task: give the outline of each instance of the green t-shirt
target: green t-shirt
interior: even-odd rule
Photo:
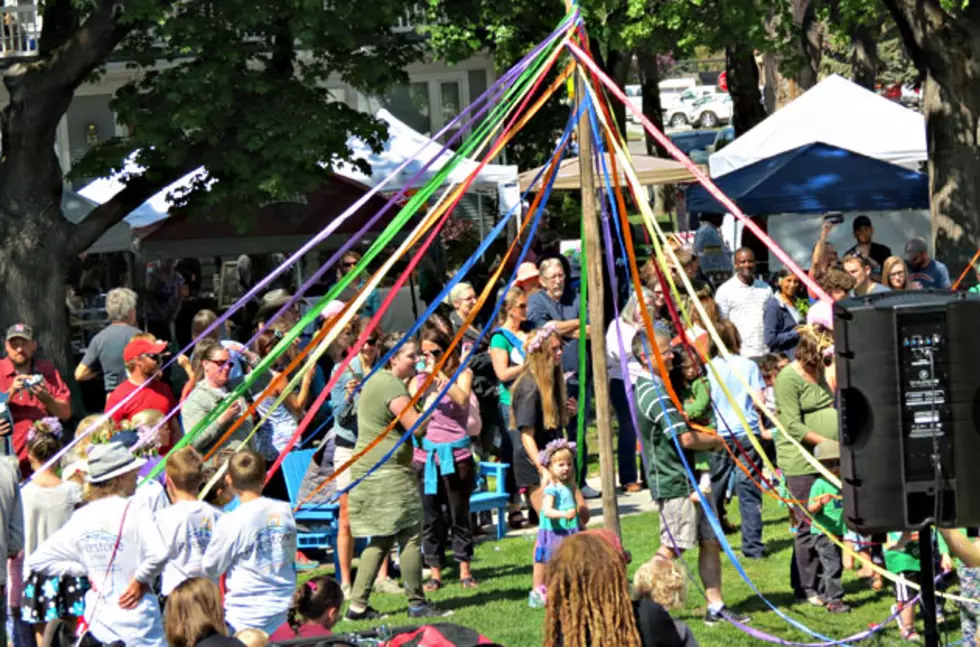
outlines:
[[[639,376],[636,383],[636,400],[638,411],[639,430],[643,440],[643,448],[647,456],[647,477],[653,499],[672,499],[687,496],[692,490],[682,461],[673,440],[674,436],[689,431],[688,426],[666,395],[661,381],[648,376]],[[694,465],[694,451],[683,450],[689,465]]]
[[[498,331],[492,335],[489,348],[494,349],[501,349],[507,352],[510,366],[519,365],[524,363],[524,357],[519,347],[512,344],[508,335]],[[499,399],[501,404],[509,407],[512,402],[511,394],[509,386],[514,382],[505,383],[500,382],[498,386]]]
[[[825,494],[830,494],[835,497],[822,507],[820,511],[813,515],[814,520],[827,531],[839,537],[843,536],[846,530],[843,519],[843,505],[839,489],[821,477],[818,477],[811,487],[809,495],[809,502]],[[811,533],[816,536],[824,533],[816,527],[811,527]]]
[[[884,549],[885,567],[890,573],[920,572],[920,547],[918,539],[918,532],[912,534],[912,539],[899,549]],[[948,548],[941,534],[936,533],[939,554],[948,554]],[[900,540],[903,532],[889,532],[888,537],[888,543]]]
[[[774,388],[778,416],[788,435],[801,443],[808,430],[834,441],[838,441],[838,419],[832,392],[825,381],[815,384],[804,379],[792,364],[783,369],[776,377]],[[777,461],[785,476],[802,476],[818,473],[784,434],[775,434],[774,441],[777,453]]]

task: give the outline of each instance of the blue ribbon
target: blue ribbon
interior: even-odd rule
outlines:
[[[424,469],[424,495],[435,495],[438,490],[438,479],[440,475],[450,475],[456,473],[454,451],[456,449],[466,449],[470,447],[470,438],[465,436],[452,442],[435,443],[424,437],[421,442],[421,448],[427,453]],[[436,460],[438,456],[438,465]]]

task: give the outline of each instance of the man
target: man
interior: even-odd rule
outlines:
[[[106,402],[106,411],[117,424],[142,411],[155,410],[165,414],[175,408],[177,404],[170,387],[156,377],[162,362],[162,353],[167,349],[167,342],[159,341],[150,334],[141,333],[134,336],[126,346],[123,355],[128,378],[110,393]],[[158,431],[161,443],[160,454],[164,455],[182,435],[176,417],[172,417],[169,422],[169,434],[164,428]]]
[[[0,556],[8,558],[16,557],[19,552],[24,549],[24,520],[18,478],[13,465],[0,459],[0,525]],[[4,600],[0,605],[0,645],[7,646],[6,623],[7,594],[5,590],[6,586],[7,569],[0,569],[0,600]]]
[[[186,289],[182,275],[176,271],[176,262],[172,259],[164,259],[159,265],[149,276],[146,303],[147,330],[159,338],[167,338],[172,339],[175,332],[173,326],[183,300],[186,295]]]
[[[853,222],[853,235],[857,243],[845,252],[845,257],[858,255],[868,261],[876,280],[881,280],[881,271],[885,261],[892,253],[889,247],[872,241],[874,230],[869,217],[865,215],[860,215]]]
[[[719,287],[715,297],[720,316],[724,319],[729,319],[737,328],[742,341],[742,355],[751,358],[759,358],[769,352],[764,337],[764,316],[765,306],[769,299],[773,297],[773,291],[769,285],[755,277],[756,262],[754,253],[750,248],[742,247],[735,254],[735,275]]]
[[[717,332],[731,356],[727,359],[721,355],[713,339],[710,342],[710,366],[707,373],[709,379],[711,400],[716,406],[717,431],[739,458],[740,462],[751,470],[750,464],[759,464],[759,457],[748,437],[750,433],[758,437],[761,433],[759,415],[752,398],[754,392],[760,403],[765,401],[765,383],[759,367],[755,362],[739,355],[741,343],[738,331],[730,321],[722,321],[717,326]],[[738,497],[741,517],[742,551],[747,559],[761,559],[766,556],[762,537],[762,492],[735,463],[730,453],[722,451],[710,454],[711,497],[721,519],[726,519],[725,502],[729,480],[734,472],[735,493]],[[748,429],[741,422],[738,412],[743,414]],[[731,396],[731,401],[725,392],[725,387]],[[748,385],[748,391],[742,382]]]
[[[905,247],[905,255],[910,274],[908,280],[917,282],[925,289],[950,289],[952,284],[948,268],[942,263],[930,258],[925,241],[919,238],[915,238],[908,241]]]
[[[528,298],[528,319],[535,328],[539,328],[550,322],[556,323],[558,332],[565,341],[562,351],[562,365],[566,380],[567,391],[570,398],[577,398],[580,378],[588,376],[579,375],[579,354],[578,349],[580,329],[580,296],[566,289],[566,275],[561,262],[556,258],[546,258],[539,266],[542,289]],[[579,488],[586,498],[597,498],[601,494],[586,484],[584,469],[579,476]],[[575,441],[577,436],[577,416],[573,416],[568,423],[566,434],[570,440]],[[587,448],[583,443],[582,451],[587,455]]]
[[[867,258],[859,254],[853,254],[846,257],[844,263],[844,269],[855,281],[855,286],[851,292],[853,296],[861,296],[892,291],[888,288],[872,279],[872,262]]]
[[[27,456],[27,436],[33,422],[46,417],[56,417],[64,421],[71,417],[71,393],[52,362],[36,358],[37,346],[31,326],[18,322],[7,329],[5,343],[6,357],[0,360],[0,390],[6,394],[8,409],[13,421],[13,429],[4,421],[0,422],[0,436],[12,435],[13,449],[20,462],[21,474],[26,477],[32,473]],[[40,380],[32,384],[32,379],[40,375]]]
[[[645,332],[640,329],[632,340],[632,353],[645,371],[637,379],[635,388],[639,431],[644,440],[643,450],[648,455],[645,464],[650,491],[658,510],[660,522],[660,546],[656,556],[670,560],[676,559],[684,552],[697,547],[699,551],[698,566],[708,604],[704,623],[711,625],[723,621],[724,604],[721,592],[721,573],[720,546],[700,505],[693,502],[690,496],[694,491],[684,465],[693,470],[694,451],[718,449],[722,444],[718,437],[692,430],[665,394],[663,376],[648,372],[645,367],[656,366],[651,360],[651,343]],[[669,336],[658,331],[654,340],[668,370],[674,365]],[[748,617],[735,617],[741,622],[748,622]],[[711,498],[705,498],[707,504],[712,505]]]
[[[724,216],[717,213],[706,213],[701,215],[700,224],[694,236],[693,254],[698,257],[702,271],[711,278],[715,278],[719,276],[728,276],[732,269],[732,255],[720,231]]]
[[[95,378],[101,369],[106,393],[113,391],[126,377],[123,353],[125,347],[134,335],[141,332],[136,326],[137,320],[137,294],[128,288],[114,288],[107,293],[105,309],[111,323],[105,328],[93,337],[81,361],[75,370],[74,377],[79,382]]]

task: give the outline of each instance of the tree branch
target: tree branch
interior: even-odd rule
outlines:
[[[922,74],[927,70],[940,75],[947,64],[943,43],[954,28],[953,23],[954,19],[932,0],[882,0],[893,17],[909,55]]]

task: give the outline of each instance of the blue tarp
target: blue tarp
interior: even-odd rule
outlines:
[[[715,184],[745,213],[750,215],[868,211],[880,211],[929,208],[928,178],[925,174],[820,142],[814,142],[757,162],[714,179]],[[688,212],[726,212],[724,208],[699,184],[688,189],[686,208]]]

